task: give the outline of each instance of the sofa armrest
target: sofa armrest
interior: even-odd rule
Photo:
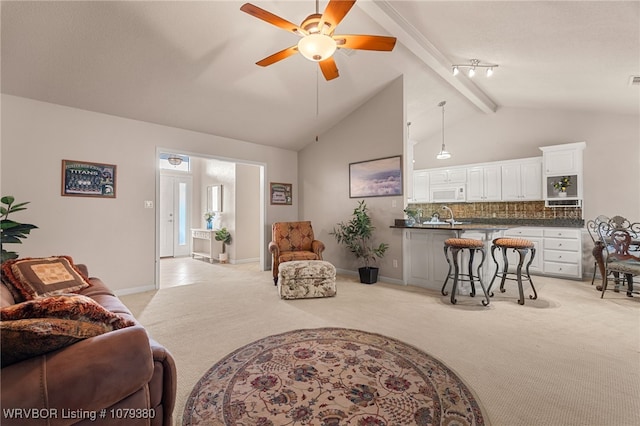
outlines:
[[[271,241],[268,246],[270,252],[277,258],[279,255],[279,246],[273,241]]]
[[[172,417],[175,404],[177,389],[177,371],[174,359],[171,354],[167,349],[151,338],[149,340],[154,362],[154,372],[153,377],[149,385],[151,408],[156,409],[156,417],[162,417],[164,426],[173,424],[173,419]]]
[[[147,384],[153,375],[153,365],[148,336],[145,329],[140,326],[133,326],[110,332],[84,340],[59,350],[25,360],[2,369],[1,399],[3,408],[46,409],[57,409],[60,414],[62,409],[73,410],[99,410],[110,406],[132,394]],[[67,424],[63,418],[51,419],[51,424]],[[8,419],[2,418],[2,424],[12,424]]]

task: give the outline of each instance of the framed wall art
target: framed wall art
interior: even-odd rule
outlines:
[[[62,187],[61,192],[63,196],[99,197],[104,198],[116,198],[116,165],[88,162],[84,161],[62,160]]]
[[[276,183],[272,182],[270,185],[270,204],[275,205],[292,205],[292,184],[284,183]]]
[[[399,196],[403,194],[402,175],[402,156],[389,157],[353,163],[349,163],[349,198],[375,197],[388,196]]]

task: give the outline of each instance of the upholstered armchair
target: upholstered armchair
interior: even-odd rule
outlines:
[[[279,264],[287,261],[304,260],[322,260],[322,253],[325,248],[324,243],[318,240],[315,240],[312,226],[310,221],[300,221],[296,222],[277,222],[272,224],[272,240],[269,245],[269,249],[273,256],[272,265],[272,269],[274,284],[277,284]]]

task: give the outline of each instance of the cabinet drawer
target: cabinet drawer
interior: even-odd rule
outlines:
[[[574,264],[566,264],[562,263],[550,262],[544,261],[544,273],[547,274],[560,275],[564,276],[577,277],[578,275],[578,265]]]
[[[195,238],[201,239],[210,240],[210,232],[204,231],[199,231],[193,230],[192,233],[192,237]]]
[[[557,262],[564,263],[569,263],[577,265],[579,260],[579,256],[577,252],[571,252],[551,250],[544,250],[544,260],[547,261]]]
[[[573,239],[579,239],[581,230],[576,229],[572,229],[558,228],[556,229],[552,228],[544,229],[544,237],[562,238]]]
[[[572,251],[577,253],[580,249],[578,240],[571,239],[549,238],[544,238],[544,246],[545,250],[549,249],[554,250],[561,250]]]
[[[543,237],[543,228],[530,228],[522,227],[520,228],[515,228],[509,229],[504,232],[504,236],[507,237]]]

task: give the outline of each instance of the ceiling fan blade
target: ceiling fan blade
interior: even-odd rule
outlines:
[[[330,25],[329,30],[325,33],[332,34],[335,30],[335,29],[356,2],[356,0],[330,0],[324,12],[320,21],[320,25],[321,29],[325,23]]]
[[[297,45],[284,49],[261,60],[255,63],[258,65],[265,67],[287,58],[297,53]]]
[[[396,41],[395,37],[369,35],[334,35],[333,38],[337,43],[338,47],[342,47],[350,49],[385,51],[390,51],[394,48]]]
[[[298,26],[274,14],[254,5],[249,3],[246,3],[241,6],[240,10],[248,14],[280,28],[300,36],[308,34]]]
[[[337,66],[333,57],[330,57],[318,63],[324,76],[327,81],[329,81],[338,77],[339,77],[339,74]]]

